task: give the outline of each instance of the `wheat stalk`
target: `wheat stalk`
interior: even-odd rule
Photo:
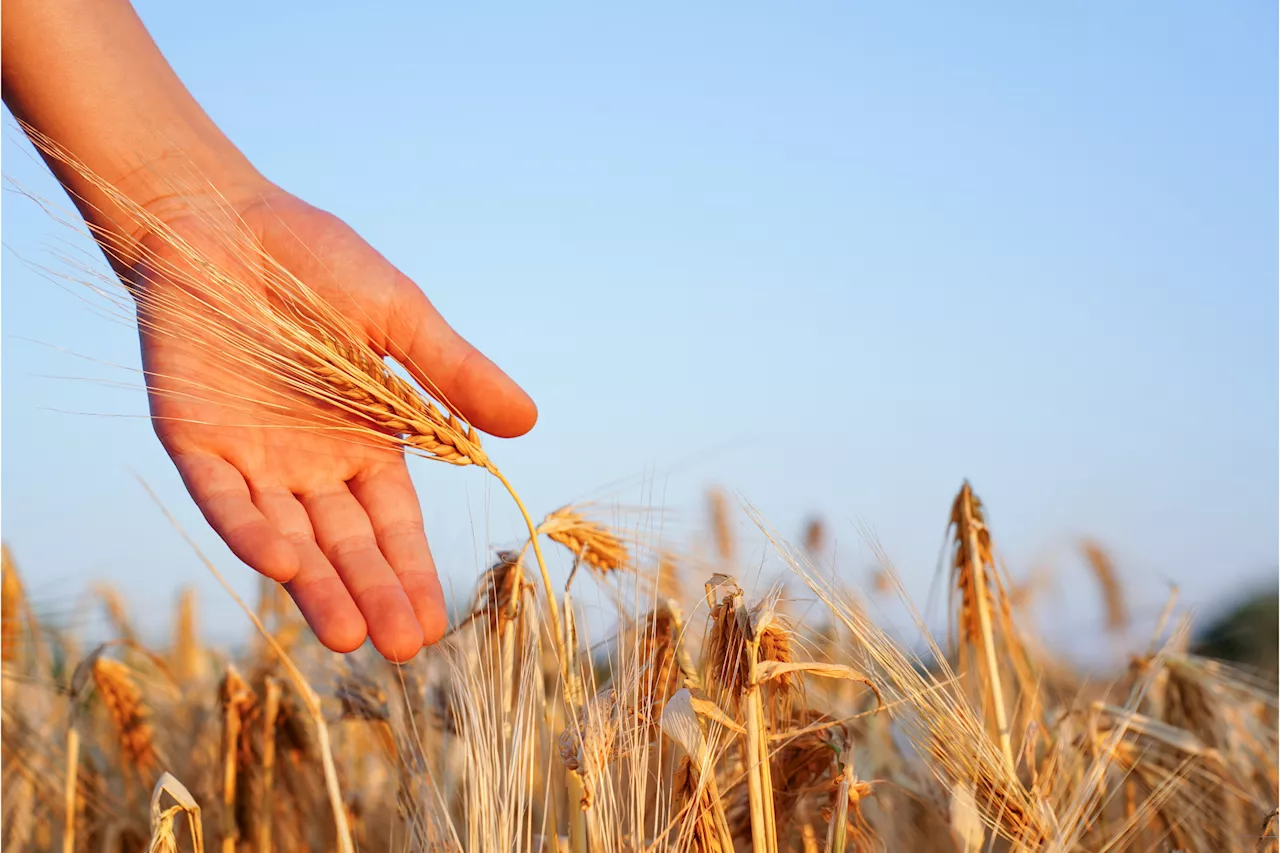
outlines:
[[[7,545],[2,545],[0,549],[0,616],[0,662],[6,665],[14,663],[17,658],[20,630],[20,615],[25,599],[21,582]]]
[[[255,713],[258,704],[256,695],[234,667],[229,665],[219,688],[219,696],[223,713],[222,747],[223,780],[222,791],[224,812],[223,816],[222,853],[233,853],[242,835],[239,824],[237,802],[239,770],[248,753],[244,726],[247,718]]]
[[[993,634],[991,609],[994,600],[988,568],[991,564],[989,535],[982,518],[980,505],[966,480],[953,504],[951,522],[956,531],[955,577],[963,595],[961,621],[966,641],[980,643],[984,656],[983,680],[990,690],[987,705],[992,709],[1001,751],[1008,771],[1013,774],[1015,767],[1004,694]]]
[[[66,740],[66,766],[64,782],[64,823],[62,853],[74,853],[76,833],[77,797],[77,786],[80,758],[80,734],[74,722],[68,728]]]
[[[805,526],[803,541],[804,550],[815,557],[821,554],[825,545],[827,534],[825,525],[820,517],[814,516],[809,519]]]
[[[710,615],[712,625],[707,641],[705,682],[730,699],[740,708],[745,721],[744,756],[753,843],[755,849],[770,853],[777,851],[777,830],[769,755],[769,728],[765,715],[764,685],[772,680],[771,691],[775,699],[786,697],[792,685],[790,671],[775,671],[766,676],[765,663],[783,664],[791,662],[789,635],[776,618],[771,600],[752,609],[747,606],[743,592],[734,579],[718,574],[707,585],[709,600],[716,591],[723,593]]]
[[[202,651],[198,640],[196,622],[196,595],[194,589],[184,588],[180,594],[175,618],[171,662],[171,670],[180,683],[193,682],[199,671]]]
[[[716,488],[708,490],[707,501],[711,529],[716,547],[716,551],[722,567],[727,570],[733,565],[735,557],[735,542],[730,523],[727,497],[723,490]]]
[[[149,853],[177,853],[177,842],[173,823],[180,812],[186,815],[195,853],[203,853],[203,831],[200,807],[185,786],[166,771],[157,782],[153,792],[150,805],[151,819],[151,836],[148,847]],[[174,801],[174,805],[163,809],[161,805],[165,793]]]
[[[1107,631],[1115,633],[1122,631],[1128,626],[1129,618],[1123,589],[1109,554],[1097,541],[1085,540],[1079,544],[1103,595]]]
[[[131,644],[136,644],[136,636],[128,610],[121,595],[118,590],[108,584],[98,584],[95,588],[95,593],[105,609],[108,619],[119,638]]]
[[[702,727],[699,709],[709,710],[714,704],[697,700],[690,688],[682,688],[668,700],[661,714],[660,725],[664,733],[683,748],[686,753],[673,780],[674,791],[692,812],[692,820],[685,818],[680,834],[692,844],[694,853],[734,853],[734,844],[716,779],[714,756]],[[725,719],[720,712],[716,718]]]
[[[276,730],[282,692],[282,687],[278,679],[267,675],[264,681],[264,691],[262,737],[263,748],[261,768],[262,772],[262,806],[256,842],[257,853],[272,853],[273,841],[274,790],[276,747]]]
[[[732,853],[732,839],[721,831],[720,822],[724,820],[723,809],[718,797],[713,797],[706,782],[701,777],[690,756],[686,755],[680,759],[672,778],[672,797],[692,814],[680,831],[679,847],[689,853]]]
[[[826,843],[826,853],[844,853],[846,847],[849,801],[855,778],[851,755],[841,768],[836,789],[833,796],[834,808],[829,822]]]

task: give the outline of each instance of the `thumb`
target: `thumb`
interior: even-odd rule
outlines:
[[[388,354],[406,368],[414,379],[480,430],[498,437],[517,437],[531,430],[537,419],[537,409],[531,398],[498,367],[463,338],[448,324],[418,287],[401,273],[394,292],[386,332]]]
[[[397,269],[338,218],[305,205],[290,197],[267,206],[277,215],[264,217],[264,241],[301,281],[324,283],[325,294],[341,294],[340,308],[363,320],[377,345],[406,368],[416,381],[480,430],[502,438],[526,434],[538,419],[535,404],[520,387],[451,328],[415,283]],[[347,289],[341,282],[362,282],[358,290]]]

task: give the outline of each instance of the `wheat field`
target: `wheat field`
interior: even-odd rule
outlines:
[[[238,654],[200,645],[190,592],[178,599],[169,643],[153,649],[140,643],[118,596],[105,586],[97,591],[116,636],[93,649],[81,648],[74,633],[38,624],[7,549],[3,575],[4,850],[272,850],[787,851],[956,850],[1266,850],[1277,797],[1277,706],[1273,681],[1188,652],[1188,625],[1167,615],[1111,683],[1089,681],[1052,657],[1017,621],[1027,601],[1000,566],[979,498],[965,483],[949,513],[955,631],[917,650],[907,649],[867,617],[861,593],[841,586],[821,564],[819,526],[798,550],[773,540],[790,575],[753,596],[739,585],[730,507],[713,491],[704,548],[691,557],[641,547],[576,507],[553,512],[535,528],[583,568],[557,594],[563,642],[550,643],[545,593],[523,573],[528,548],[500,552],[446,641],[403,665],[388,664],[368,648],[344,658],[319,647],[278,585],[265,582],[252,613],[260,628]],[[596,582],[616,601],[616,632],[595,643],[579,635],[573,591]],[[1108,615],[1123,619],[1123,592],[1113,576],[1099,573]],[[893,588],[897,578],[886,562],[880,576]]]
[[[1019,619],[1035,590],[1004,567],[984,507],[968,482],[938,515],[950,538],[947,567],[952,629],[935,639],[905,597],[888,557],[880,553],[879,591],[847,587],[825,560],[822,527],[813,525],[795,548],[754,513],[713,492],[704,547],[680,549],[605,522],[601,506],[565,506],[536,520],[469,424],[432,387],[418,387],[392,370],[348,321],[214,210],[203,225],[222,240],[216,260],[101,181],[98,188],[165,247],[145,262],[176,286],[123,290],[108,272],[88,283],[140,324],[162,314],[182,316],[181,334],[204,344],[211,359],[293,427],[299,399],[318,402],[313,428],[455,466],[475,466],[503,487],[525,523],[526,539],[498,552],[444,641],[397,667],[368,650],[336,657],[313,640],[280,587],[268,583],[247,611],[256,629],[237,652],[200,645],[190,595],[174,607],[172,639],[156,649],[140,643],[117,594],[99,589],[116,636],[92,649],[71,631],[38,622],[13,558],[5,554],[3,594],[3,849],[82,851],[567,851],[571,853],[711,851],[1236,851],[1275,850],[1278,734],[1276,686],[1269,678],[1190,653],[1190,627],[1171,604],[1123,669],[1104,681],[1062,663]],[[1106,602],[1102,619],[1115,632],[1129,626],[1123,588],[1100,545],[1082,544]],[[915,617],[920,641],[907,646],[867,614],[871,594],[898,596]],[[762,532],[781,571],[772,584],[748,581],[757,571],[732,534],[745,512],[746,523]],[[611,634],[598,638],[581,602],[588,586],[612,603]],[[573,566],[566,583],[554,583],[545,553],[562,548]],[[219,390],[174,384],[164,392],[217,398]],[[35,134],[41,149],[78,169],[73,157]]]

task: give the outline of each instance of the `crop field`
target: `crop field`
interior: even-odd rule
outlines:
[[[1188,625],[1167,615],[1110,683],[1088,682],[1054,659],[1017,621],[1025,597],[1001,569],[979,499],[965,483],[949,513],[955,632],[919,650],[904,648],[865,615],[863,592],[841,587],[821,565],[822,529],[813,526],[800,549],[775,540],[790,577],[754,595],[744,592],[724,494],[712,492],[708,546],[697,559],[648,550],[575,507],[553,512],[534,527],[549,546],[567,548],[578,572],[549,598],[529,564],[532,547],[501,553],[478,584],[472,605],[441,644],[397,667],[367,649],[344,658],[319,647],[278,585],[266,582],[252,613],[260,632],[235,656],[197,642],[190,594],[175,607],[171,642],[155,649],[140,644],[117,595],[98,590],[117,636],[91,650],[35,621],[9,553],[4,563],[4,849],[126,850],[357,850],[788,851],[951,850],[1266,850],[1273,829],[1278,749],[1275,686],[1264,678],[1188,652]],[[592,642],[580,635],[573,592],[585,582],[600,584],[616,600],[617,634]],[[1123,597],[1101,552],[1089,545],[1113,627],[1126,620]],[[896,585],[886,563],[881,586]]]

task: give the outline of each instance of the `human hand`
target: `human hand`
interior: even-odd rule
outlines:
[[[355,442],[331,429],[336,413],[320,403],[268,390],[210,357],[208,342],[181,331],[201,302],[190,281],[180,284],[164,273],[167,265],[183,263],[170,240],[143,236],[144,258],[125,273],[136,287],[150,288],[140,334],[155,429],[205,518],[239,558],[265,576],[283,583],[321,643],[337,652],[354,650],[369,636],[381,655],[402,662],[445,633],[446,619],[442,591],[424,532],[423,519],[401,450]],[[463,339],[439,315],[421,290],[340,220],[268,185],[232,204],[236,224],[278,262],[352,321],[375,351],[396,358],[421,384],[438,389],[452,407],[482,431],[507,438],[528,432],[537,418],[534,404],[515,383]],[[164,216],[165,224],[204,255],[216,257],[226,236],[210,233],[208,221],[178,205]],[[288,408],[288,424],[282,424],[281,408]]]
[[[27,130],[92,230],[117,273],[153,298],[139,299],[139,329],[155,429],[205,516],[237,556],[266,576],[284,583],[321,642],[335,651],[352,651],[369,636],[383,656],[404,661],[445,631],[445,606],[402,452],[355,442],[332,429],[341,413],[228,368],[227,354],[210,349],[219,341],[201,340],[201,277],[176,275],[170,264],[183,265],[182,252],[133,214],[153,216],[212,261],[227,262],[227,246],[198,210],[212,200],[239,236],[247,236],[351,321],[377,352],[397,359],[479,429],[501,437],[524,434],[537,420],[534,404],[516,385],[448,326],[420,290],[343,223],[268,183],[196,103],[163,57],[127,0],[7,0],[3,5],[2,85],[4,102]],[[174,192],[195,177],[211,191]],[[246,287],[263,271],[241,266]],[[206,330],[228,322],[226,316],[202,324]]]

